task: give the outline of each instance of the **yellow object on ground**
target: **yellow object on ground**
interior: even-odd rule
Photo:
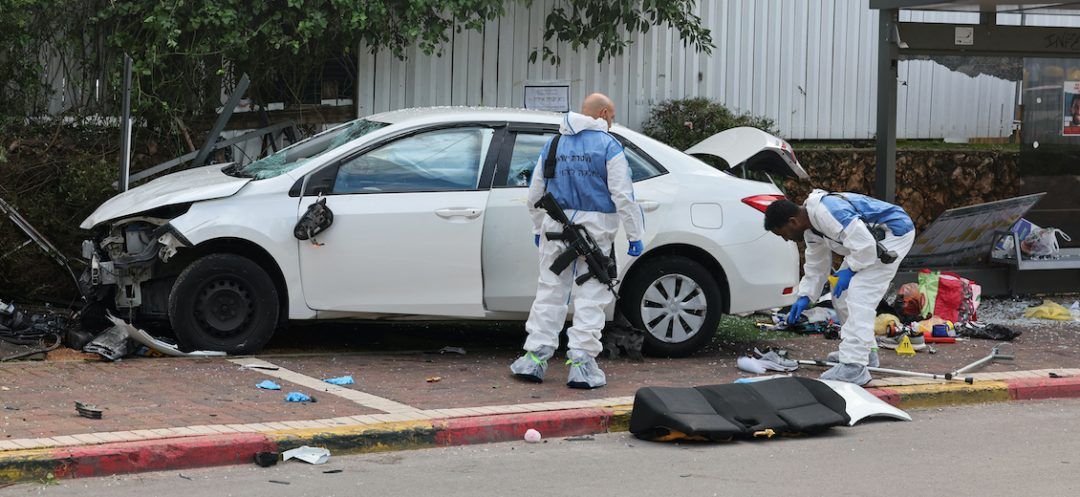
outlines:
[[[1073,319],[1069,309],[1051,300],[1044,300],[1043,304],[1025,309],[1024,316],[1028,318],[1036,318],[1066,321],[1070,321]]]
[[[905,334],[896,349],[896,355],[905,355],[912,356],[916,355],[916,352],[913,348],[908,336]]]
[[[917,329],[919,333],[931,333],[935,324],[945,324],[951,329],[953,329],[953,324],[949,321],[934,315],[933,317],[918,323]]]
[[[886,314],[881,314],[876,317],[874,327],[875,335],[880,336],[886,336],[890,325],[900,328],[901,324],[899,318],[892,314],[884,313]]]

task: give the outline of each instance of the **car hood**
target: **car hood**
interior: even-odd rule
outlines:
[[[249,182],[251,178],[232,177],[221,172],[225,165],[218,164],[183,171],[167,175],[113,197],[102,204],[79,226],[84,229],[90,229],[104,222],[136,214],[160,207],[225,197],[233,195]]]
[[[807,180],[809,176],[795,157],[792,147],[782,139],[753,127],[737,127],[717,133],[689,148],[684,152],[691,155],[700,154],[712,155],[724,159],[732,170],[745,162],[748,169],[762,171],[771,175],[786,176]]]

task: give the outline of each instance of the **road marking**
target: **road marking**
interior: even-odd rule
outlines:
[[[316,378],[301,374],[260,359],[250,358],[236,358],[228,361],[243,366],[257,366],[249,369],[266,375],[274,377],[312,389],[328,393],[351,401],[359,405],[388,413],[409,413],[421,411],[420,409],[360,391],[328,383]]]

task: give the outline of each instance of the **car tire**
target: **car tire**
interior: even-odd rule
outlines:
[[[722,312],[723,294],[720,286],[712,274],[699,263],[681,256],[663,256],[644,261],[632,268],[620,291],[620,309],[634,326],[645,331],[643,350],[649,355],[667,357],[685,357],[705,347],[715,334]]]
[[[280,310],[277,290],[272,280],[265,270],[250,259],[235,254],[211,254],[196,260],[181,272],[172,287],[168,301],[169,319],[181,348],[185,350],[200,350],[223,351],[229,354],[248,354],[257,352],[269,341],[277,325]]]

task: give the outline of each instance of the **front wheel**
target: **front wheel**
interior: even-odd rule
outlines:
[[[169,296],[169,318],[178,341],[185,350],[223,351],[230,354],[247,354],[259,351],[271,338],[279,317],[279,307],[277,290],[272,280],[263,268],[251,260],[235,254],[212,254],[196,260],[181,273],[174,283]]]
[[[665,256],[645,261],[635,268],[621,287],[620,309],[635,327],[645,330],[644,352],[657,356],[682,357],[687,356],[705,347],[715,334],[722,311],[722,292],[715,278],[700,264],[688,258],[677,256]]]

